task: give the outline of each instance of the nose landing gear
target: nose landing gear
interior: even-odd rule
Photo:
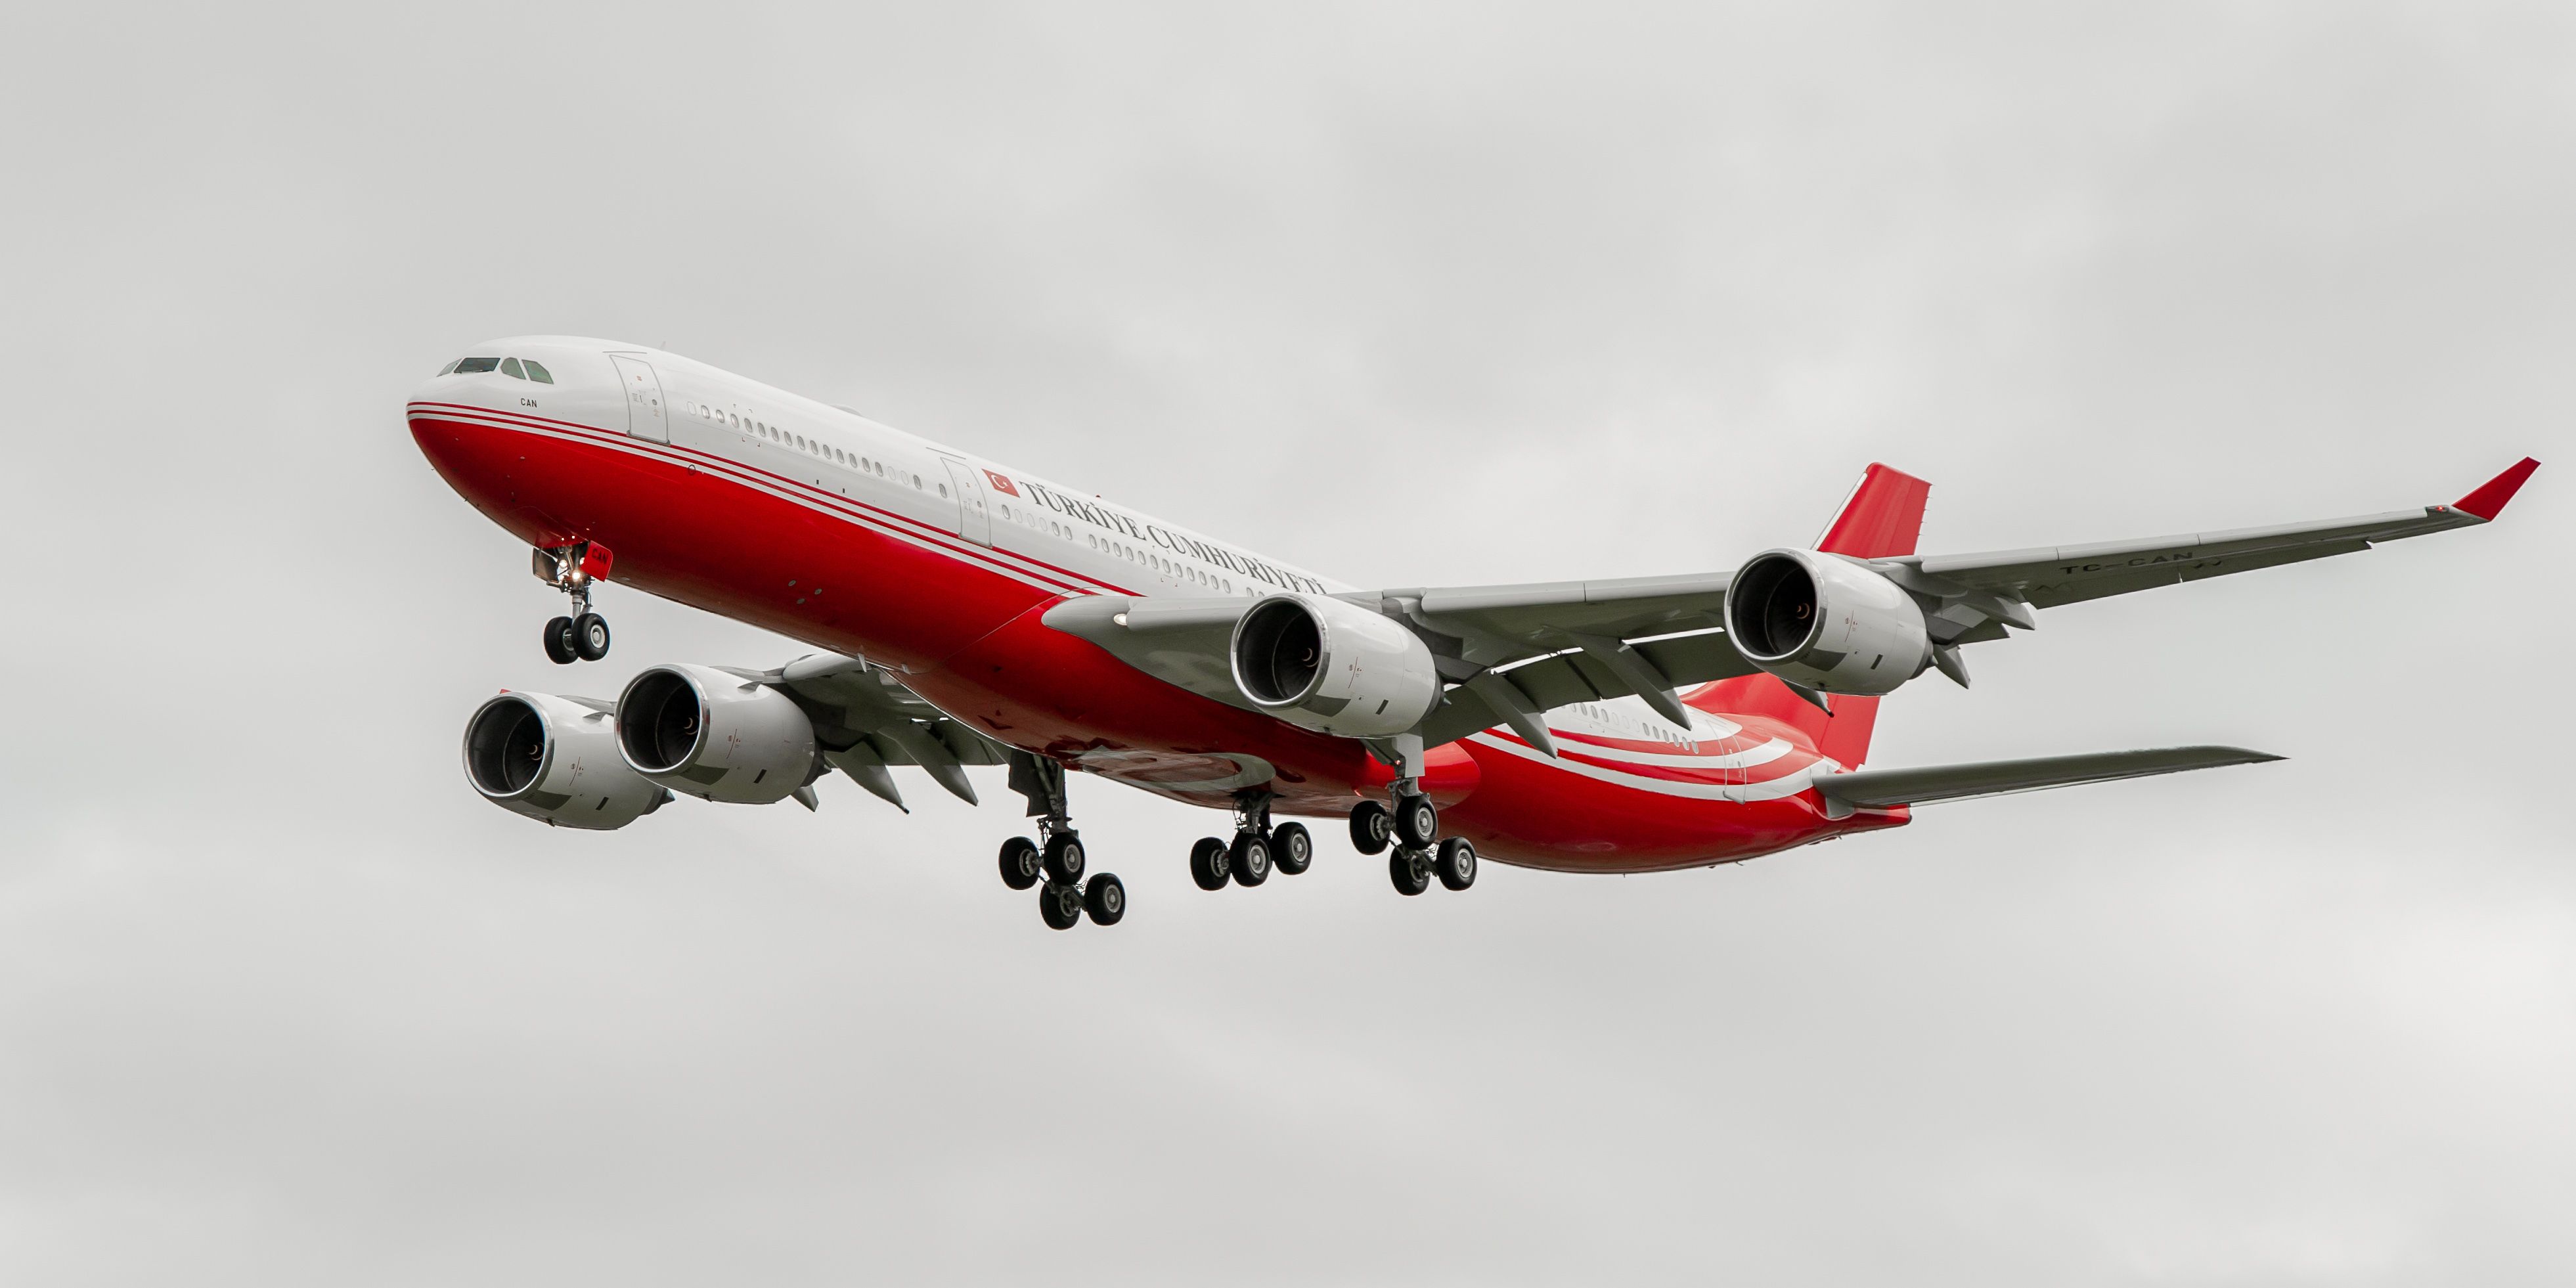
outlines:
[[[590,541],[557,548],[538,548],[532,551],[532,570],[539,579],[568,593],[575,613],[550,619],[542,631],[546,655],[557,664],[600,660],[608,654],[612,635],[604,618],[590,608],[589,594],[592,581],[605,579],[613,556],[607,547]]]

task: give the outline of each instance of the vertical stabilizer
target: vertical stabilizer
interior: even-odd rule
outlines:
[[[1881,558],[1915,554],[1930,484],[1880,463],[1871,463],[1841,509],[1813,546],[1817,551],[1863,558]]]

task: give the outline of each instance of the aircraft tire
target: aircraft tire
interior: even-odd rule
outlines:
[[[1246,887],[1259,886],[1269,878],[1272,868],[1272,857],[1268,839],[1257,830],[1245,830],[1238,833],[1230,848],[1228,856],[1232,879]]]
[[[1308,830],[1301,824],[1290,822],[1281,824],[1270,833],[1269,844],[1273,866],[1281,875],[1294,876],[1307,871],[1312,862],[1313,842]]]
[[[1084,910],[1084,903],[1081,892],[1074,886],[1049,881],[1039,888],[1039,902],[1042,918],[1051,929],[1062,930],[1071,928],[1080,921]]]
[[[1015,836],[1004,842],[1000,850],[999,863],[1001,878],[1013,890],[1026,890],[1036,885],[1044,871],[1037,844],[1026,836]]]
[[[1415,794],[1400,798],[1394,812],[1396,835],[1406,845],[1412,847],[1429,847],[1438,836],[1437,809],[1426,795]]]
[[[1070,885],[1078,883],[1083,876],[1086,864],[1086,855],[1078,836],[1071,832],[1060,832],[1049,838],[1041,865],[1050,881]]]
[[[1364,800],[1354,807],[1350,816],[1351,843],[1360,854],[1372,856],[1382,853],[1387,849],[1392,830],[1391,816],[1384,805],[1374,800]]]
[[[1102,873],[1093,876],[1084,884],[1082,902],[1085,910],[1094,924],[1104,926],[1114,925],[1123,918],[1126,908],[1123,884],[1114,874]]]
[[[569,665],[578,659],[572,617],[558,616],[548,621],[545,626],[543,639],[545,651],[550,660],[560,665]]]
[[[1452,892],[1467,890],[1474,883],[1477,873],[1478,857],[1472,844],[1464,838],[1452,837],[1442,841],[1438,847],[1434,864],[1434,869],[1442,885]]]
[[[575,653],[583,660],[592,661],[602,660],[608,653],[611,643],[611,632],[603,616],[593,612],[586,612],[572,620],[572,636]]]
[[[1427,852],[1411,847],[1400,847],[1391,852],[1389,867],[1391,881],[1399,893],[1409,897],[1423,894],[1430,885],[1432,865]]]
[[[1204,891],[1221,891],[1229,881],[1230,865],[1227,843],[1215,837],[1205,837],[1194,844],[1190,858],[1190,873],[1195,883]]]

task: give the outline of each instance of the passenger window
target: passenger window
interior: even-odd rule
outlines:
[[[498,368],[500,359],[496,357],[468,357],[459,360],[455,368],[456,374],[483,373],[492,372]]]
[[[527,378],[540,383],[554,383],[550,373],[543,365],[534,360],[525,360],[524,367]]]
[[[527,379],[519,362],[514,358],[505,358],[499,368],[502,374],[519,379]]]
[[[944,498],[948,497],[949,493],[946,485],[943,483],[938,485],[938,493]]]

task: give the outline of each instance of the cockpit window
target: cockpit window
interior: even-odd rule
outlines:
[[[544,383],[554,383],[552,376],[545,367],[533,360],[528,360],[524,362],[527,378],[534,381]]]
[[[526,379],[525,375],[519,361],[513,357],[504,359],[500,368],[501,373],[513,378]]]
[[[498,368],[501,360],[496,357],[468,357],[459,360],[454,368],[455,374],[481,373],[492,372]]]
[[[451,360],[451,362],[442,367],[438,373],[438,375],[442,376],[453,373],[456,369],[460,360]]]

